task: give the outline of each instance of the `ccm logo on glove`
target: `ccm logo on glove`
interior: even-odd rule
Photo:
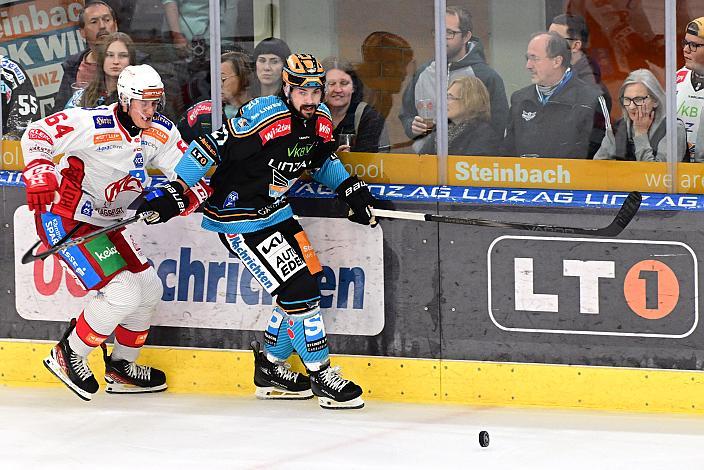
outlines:
[[[45,211],[45,206],[52,203],[54,199],[56,190],[58,189],[58,183],[53,163],[35,161],[28,166],[24,171],[22,175],[26,186],[27,199],[30,210],[35,210],[41,212]]]

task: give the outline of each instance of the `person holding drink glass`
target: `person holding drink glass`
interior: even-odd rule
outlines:
[[[334,127],[333,136],[338,143],[338,152],[348,151],[361,152],[379,152],[379,146],[388,144],[388,136],[386,132],[384,119],[376,109],[362,100],[363,94],[363,84],[351,64],[330,57],[321,63],[326,71],[326,89],[325,102],[331,113]]]

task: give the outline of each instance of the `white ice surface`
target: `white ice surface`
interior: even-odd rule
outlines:
[[[83,402],[65,389],[27,389],[2,387],[0,391],[0,469],[81,469],[85,468],[174,469],[436,469],[523,470],[529,469],[592,470],[621,469],[635,470],[704,469],[704,416],[493,408],[444,405],[416,405],[369,401],[363,410],[330,411],[319,408],[316,401],[262,401],[246,397],[163,394],[118,396],[98,393],[92,402]],[[492,442],[484,449],[478,445],[478,431],[488,430]]]

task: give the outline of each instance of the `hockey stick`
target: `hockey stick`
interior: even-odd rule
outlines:
[[[607,237],[614,237],[620,234],[633,218],[639,209],[642,197],[639,192],[634,191],[629,193],[615,218],[608,226],[601,228],[586,228],[512,222],[504,222],[481,219],[464,218],[440,215],[378,209],[373,208],[372,212],[375,217],[445,223],[469,225],[488,227],[536,231]]]
[[[67,238],[72,234],[73,230],[52,247],[40,253],[34,253],[34,250],[42,243],[40,239],[21,257],[22,264],[27,264],[37,260],[42,260],[60,251],[65,250],[74,246],[82,244],[101,235],[123,227],[139,221],[147,219],[155,214],[152,212],[145,212],[133,216],[111,225],[94,231],[85,235],[64,241]]]

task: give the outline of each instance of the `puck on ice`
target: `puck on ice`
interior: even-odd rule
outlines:
[[[481,446],[481,447],[485,447],[489,446],[490,440],[489,433],[486,431],[481,431],[479,434],[479,442]]]

